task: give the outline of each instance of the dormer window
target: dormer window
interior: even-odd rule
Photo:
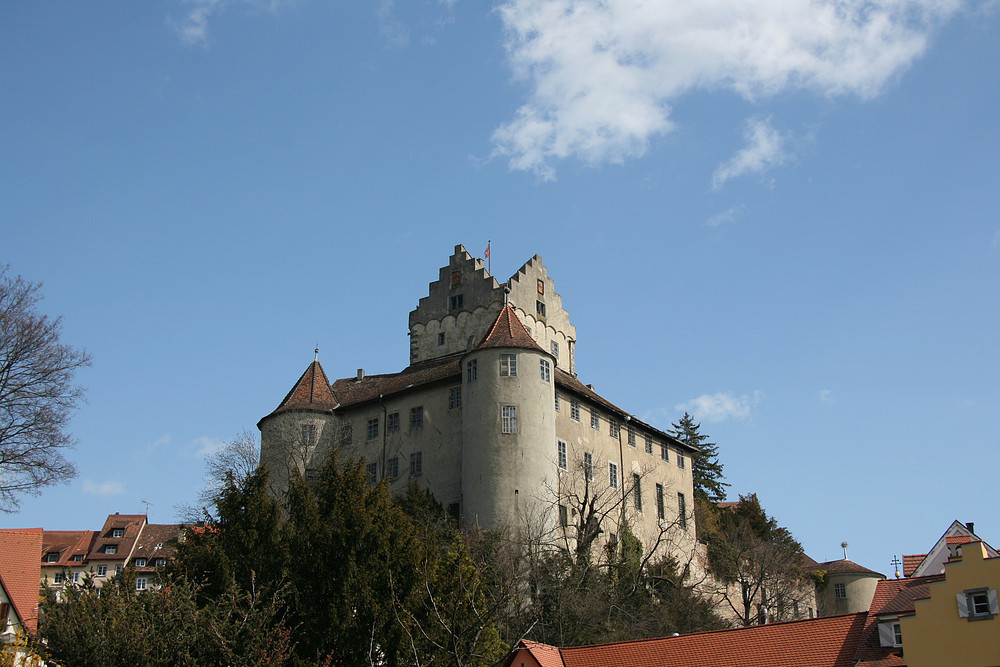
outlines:
[[[46,554],[43,562],[50,563],[55,563],[59,561],[59,552],[53,552]]]
[[[137,567],[146,567],[146,562],[147,562],[145,558],[135,558],[133,562],[134,566]]]
[[[157,558],[154,562],[155,567],[159,567],[158,568],[167,566],[166,565],[166,559],[164,558]]]
[[[124,529],[120,528],[114,528],[111,532],[111,538],[124,538]]]
[[[77,555],[72,556],[71,561],[76,563],[83,562],[84,558],[85,557],[81,554],[77,554]]]
[[[115,545],[106,545],[104,549],[104,553],[109,555],[116,554],[117,552],[117,546]]]

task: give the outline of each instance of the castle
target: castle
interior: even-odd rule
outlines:
[[[649,550],[694,553],[692,456],[697,451],[613,404],[578,379],[575,369],[576,331],[538,254],[502,285],[460,244],[409,318],[410,365],[398,373],[349,377],[330,383],[316,357],[274,411],[260,420],[262,461],[269,469],[279,495],[293,468],[309,480],[335,447],[346,456],[364,457],[372,483],[385,480],[394,492],[404,492],[411,480],[427,490],[456,518],[486,527],[521,526],[569,550],[608,546],[616,542],[624,521]]]

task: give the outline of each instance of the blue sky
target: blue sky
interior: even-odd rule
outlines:
[[[979,535],[1000,544],[1000,515],[989,491],[1000,463],[1000,150],[1000,9],[995,2],[883,0],[676,3],[546,0],[378,2],[163,0],[143,3],[3,3],[0,10],[0,259],[28,279],[44,282],[44,311],[64,317],[64,339],[93,353],[93,366],[78,374],[90,400],[73,419],[79,479],[23,501],[20,514],[0,516],[2,526],[97,529],[108,513],[148,511],[153,522],[176,521],[175,506],[193,502],[202,482],[202,456],[272,411],[311,359],[315,345],[330,377],[397,371],[408,363],[407,316],[458,242],[479,257],[492,239],[494,274],[503,280],[535,253],[541,254],[578,332],[578,375],[609,399],[665,430],[688,409],[717,444],[734,494],[753,491],[818,561],[837,558],[846,539],[851,559],[889,575],[891,556],[927,550],[953,519],[976,522]]]

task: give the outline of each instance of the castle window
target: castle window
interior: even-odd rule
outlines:
[[[558,393],[555,393],[554,398],[554,406],[556,412],[560,411],[560,399]]]
[[[647,434],[645,437],[645,450],[647,454],[653,454],[653,440],[651,435]]]
[[[544,281],[540,279],[538,280],[537,281],[537,290],[539,295],[544,295]]]
[[[552,356],[558,360],[559,356],[559,343],[556,341],[551,341],[550,346]]]
[[[368,419],[366,423],[366,440],[373,440],[377,438],[379,434],[379,417],[373,417],[375,418]]]
[[[516,406],[502,406],[501,411],[501,431],[505,434],[513,434],[517,432],[517,410]]]
[[[410,422],[410,429],[422,428],[423,424],[423,410],[422,406],[410,408],[409,424]]]
[[[600,426],[600,419],[599,414],[596,409],[591,411],[591,427],[596,430],[599,430]]]
[[[575,400],[571,400],[571,417],[573,420],[580,421],[580,403]]]
[[[455,286],[461,284],[461,271],[452,271],[452,285]]]
[[[450,297],[450,309],[453,310],[461,308],[463,305],[463,295],[459,294]]]
[[[619,438],[620,432],[620,427],[618,423],[613,422],[609,421],[609,435],[614,438]]]
[[[443,346],[445,343],[445,334],[444,332],[440,332],[438,333],[437,342],[438,346]]]
[[[627,430],[627,437],[628,445],[632,447],[636,447],[636,431],[634,427],[628,425]]]
[[[417,451],[410,454],[410,476],[418,476],[422,474],[422,452]]]
[[[134,567],[146,567],[146,559],[144,558],[135,558],[133,562]]]
[[[450,388],[449,393],[449,409],[461,407],[461,386]]]
[[[385,477],[393,481],[399,477],[399,457],[392,457],[386,460]]]
[[[567,462],[567,443],[561,440],[557,442],[558,466],[561,470],[567,470],[568,467]]]
[[[469,360],[466,367],[467,375],[467,382],[472,382],[476,380],[478,376],[477,369],[477,360]]]
[[[657,515],[659,520],[665,520],[664,492],[664,488],[662,484],[656,484],[655,490],[656,492]]]
[[[589,452],[585,452],[584,455],[584,465],[583,463],[585,478],[589,482],[594,480],[593,473],[593,455]]]
[[[660,456],[663,461],[669,461],[669,453],[668,455],[669,450],[666,444],[660,443]]]
[[[365,467],[368,478],[370,484],[374,486],[377,482],[377,473],[378,463],[368,463]]]
[[[560,526],[564,528],[568,526],[568,510],[567,506],[563,505],[559,505],[558,511],[559,515],[559,522]]]
[[[678,493],[678,520],[681,528],[687,528],[686,500],[683,493]]]
[[[641,477],[637,472],[632,474],[634,509],[642,511],[641,485]]]
[[[618,465],[613,462],[609,462],[609,484],[611,488],[618,488],[619,483],[618,476]]]
[[[107,566],[105,565],[101,565],[97,567],[97,576],[101,577],[106,576],[107,572]]]
[[[135,589],[138,591],[143,591],[147,589],[147,578],[143,577],[140,577],[135,579]]]
[[[684,455],[680,452],[678,452],[677,455],[677,459],[678,467],[683,469],[684,467],[685,469],[685,459]]]
[[[517,376],[517,354],[500,354],[500,376]]]
[[[395,432],[399,430],[399,412],[394,412],[388,414],[386,418],[386,432]]]
[[[545,310],[545,304],[539,300],[536,300],[536,312],[539,316],[544,318],[546,313]]]
[[[842,583],[834,583],[834,590],[835,598],[840,599],[847,599],[846,584]]]
[[[315,424],[301,424],[300,441],[303,446],[311,446],[316,444],[317,434],[317,428]]]
[[[540,370],[540,379],[545,382],[551,382],[551,369],[550,365],[548,361],[544,359],[540,359],[539,372]]]
[[[341,445],[351,445],[353,438],[353,425],[347,424],[342,427],[341,432]]]

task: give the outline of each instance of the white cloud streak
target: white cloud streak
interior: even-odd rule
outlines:
[[[723,212],[715,215],[709,218],[705,221],[705,225],[709,227],[718,227],[724,224],[734,224],[742,214],[744,209],[743,205],[738,206],[734,206]]]
[[[167,23],[178,35],[185,46],[192,47],[208,47],[209,19],[216,15],[220,14],[229,6],[237,5],[251,11],[262,11],[273,12],[283,6],[296,0],[184,0],[183,4],[187,9],[181,18],[168,18]]]
[[[104,496],[121,495],[125,493],[124,487],[122,483],[117,481],[109,481],[96,483],[89,479],[83,481],[83,492],[89,495]]]
[[[493,131],[494,156],[507,158],[512,169],[532,171],[544,180],[555,179],[555,160],[573,157],[592,164],[621,162],[644,154],[651,138],[671,132],[671,103],[692,90],[730,90],[753,102],[790,89],[807,89],[826,96],[852,94],[867,98],[878,94],[885,84],[924,52],[930,31],[961,8],[964,0],[702,0],[698,2],[671,2],[667,0],[506,0],[496,9],[505,27],[508,58],[516,78],[529,83],[531,94],[512,119]]]
[[[686,402],[676,405],[674,410],[691,413],[698,421],[720,422],[729,419],[737,418],[742,419],[749,416],[752,408],[756,406],[762,398],[762,393],[756,390],[753,394],[747,395],[734,396],[731,392],[721,392],[709,395],[705,394]]]
[[[784,149],[784,140],[780,133],[771,126],[770,119],[758,119],[747,120],[744,135],[747,144],[730,160],[717,168],[712,177],[713,189],[719,189],[728,180],[750,173],[760,173],[785,162],[786,156]]]

